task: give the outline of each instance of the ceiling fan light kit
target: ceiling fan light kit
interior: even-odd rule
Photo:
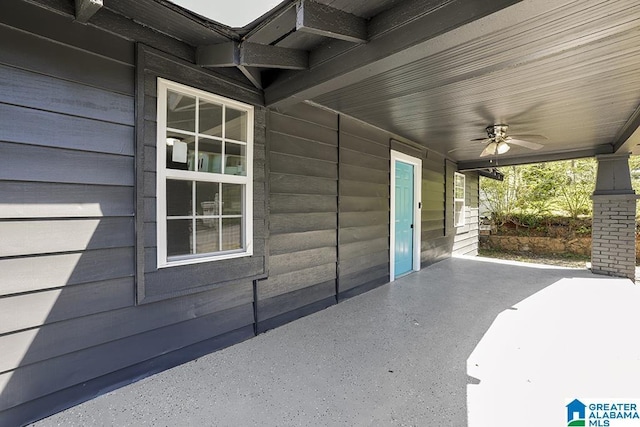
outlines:
[[[544,146],[538,143],[512,138],[511,136],[507,136],[508,125],[504,124],[494,124],[486,127],[488,138],[478,138],[471,141],[480,141],[488,143],[480,155],[480,157],[493,156],[504,154],[510,150],[510,146],[509,143],[531,149],[536,150],[541,148]],[[523,137],[541,139],[546,139],[546,137],[539,135],[523,135]]]

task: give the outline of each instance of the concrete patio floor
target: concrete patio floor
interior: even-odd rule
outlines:
[[[231,426],[334,426],[460,426],[566,425],[566,404],[575,397],[615,397],[640,398],[640,352],[636,337],[640,318],[640,289],[628,280],[596,276],[585,270],[531,265],[478,258],[451,258],[379,288],[236,345],[126,386],[34,424],[38,426],[139,425],[185,426],[194,425]]]

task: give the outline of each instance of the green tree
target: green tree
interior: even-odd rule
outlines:
[[[595,159],[580,159],[563,162],[559,162],[564,169],[564,173],[559,170],[558,177],[559,198],[558,203],[559,207],[571,218],[577,218],[581,215],[591,215],[592,211],[592,203],[591,199],[595,186],[597,168]]]
[[[506,167],[499,170],[504,174],[504,181],[501,182],[483,178],[480,184],[485,203],[489,208],[494,219],[498,222],[503,223],[514,215],[541,216],[552,214],[576,218],[581,215],[589,215],[592,209],[591,196],[594,190],[596,175],[596,159],[580,159],[578,160],[564,161]],[[640,162],[638,162],[638,179],[640,187]]]
[[[552,209],[554,200],[557,194],[557,170],[548,163],[538,163],[540,164],[524,165],[519,167],[521,180],[518,204],[521,213],[535,215],[544,215],[549,214]]]
[[[518,204],[518,199],[519,181],[516,167],[506,167],[499,169],[504,176],[504,181],[499,181],[483,177],[482,176],[480,181],[481,197],[488,208],[494,221],[501,224],[505,222],[516,211]]]

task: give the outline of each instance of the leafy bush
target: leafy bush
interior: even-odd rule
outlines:
[[[597,168],[595,159],[581,159],[576,160],[506,167],[499,170],[504,174],[504,182],[496,181],[486,178],[481,178],[481,198],[490,211],[492,217],[496,223],[501,223],[514,215],[527,215],[542,216],[552,214],[577,218],[582,215],[590,215],[592,210],[591,196],[594,190]]]

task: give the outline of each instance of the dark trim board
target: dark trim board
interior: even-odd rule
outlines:
[[[33,422],[92,399],[101,395],[161,372],[246,340],[255,336],[252,324],[224,334],[154,358],[79,384],[4,411],[0,419],[2,425],[22,425]]]
[[[363,284],[358,286],[339,293],[338,297],[340,302],[362,294],[389,283],[389,276],[387,275],[386,277],[382,277],[367,282]]]
[[[336,299],[332,296],[288,312],[261,322],[258,322],[256,327],[257,333],[262,333],[303,317],[307,316],[336,304]]]

